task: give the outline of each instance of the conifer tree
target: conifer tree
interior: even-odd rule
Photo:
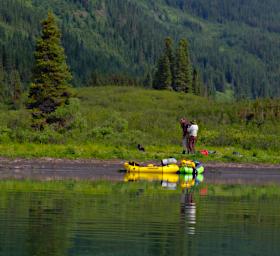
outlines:
[[[173,84],[174,70],[174,57],[172,47],[172,39],[169,37],[165,39],[165,46],[163,54],[158,61],[157,69],[155,75],[153,82],[153,87],[156,89],[172,89]]]
[[[102,81],[101,77],[102,78],[100,74],[95,70],[91,73],[88,83],[87,87],[88,86],[98,86],[102,85]]]
[[[187,93],[192,93],[192,69],[189,54],[188,48],[188,44],[187,40],[183,39],[181,39],[179,43],[179,45],[176,52],[175,61],[174,82],[174,89],[177,91],[183,91]]]
[[[147,72],[146,76],[143,82],[144,87],[147,88],[151,88],[152,86],[153,81],[152,76],[150,72]]]
[[[206,92],[206,95],[211,98],[214,98],[216,94],[216,91],[214,85],[212,81],[210,81],[210,82],[206,84],[206,89],[205,87]]]
[[[44,124],[54,122],[48,119],[49,114],[55,111],[58,107],[68,103],[68,101],[71,95],[69,83],[71,76],[69,69],[66,63],[66,57],[61,42],[61,35],[53,14],[49,11],[47,18],[42,23],[42,36],[37,40],[36,49],[34,54],[35,58],[35,65],[33,71],[33,82],[30,89],[28,103],[27,107],[32,110],[32,114],[35,127],[42,129]]]
[[[172,88],[174,85],[174,74],[175,68],[174,64],[175,66],[174,60],[175,62],[173,51],[172,45],[173,43],[172,39],[169,37],[168,36],[165,40],[165,44],[164,55],[168,57],[170,65],[170,69],[172,78]]]
[[[15,109],[19,108],[20,104],[20,102],[22,94],[22,87],[20,75],[18,71],[16,70],[12,70],[10,74],[9,81],[10,88],[11,92],[11,98],[12,104]]]
[[[202,83],[198,72],[196,68],[194,68],[193,72],[193,76],[192,85],[193,93],[196,95],[202,95]]]
[[[1,62],[0,63],[0,103],[4,103],[4,102],[6,91],[5,80],[4,82],[5,78],[5,73],[4,68]]]
[[[172,79],[172,74],[171,74],[169,58],[165,55],[163,55],[159,60],[157,70],[155,76],[154,82],[153,83],[153,87],[156,89],[171,89]]]

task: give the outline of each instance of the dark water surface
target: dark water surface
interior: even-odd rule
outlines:
[[[241,199],[233,197],[212,197],[204,196],[192,198],[191,194],[170,194],[148,195],[136,193],[128,194],[90,195],[65,193],[0,191],[0,255],[18,256],[23,255],[153,255],[279,255],[280,246],[279,242],[280,232],[280,198],[250,199]]]
[[[205,174],[204,181],[192,190],[183,190],[177,189],[178,193],[172,193],[168,190],[158,193],[149,194],[142,190],[132,193],[124,193],[121,186],[119,193],[103,194],[93,194],[65,192],[37,191],[23,192],[3,188],[0,192],[0,255],[6,256],[81,255],[209,255],[280,255],[280,195],[253,197],[243,197],[239,195],[211,195],[204,189],[213,184],[225,184],[229,191],[235,183],[251,186],[248,174],[235,177],[233,171],[224,172],[217,170],[212,170]],[[270,170],[272,174],[271,179],[263,178],[260,171],[259,177],[253,170],[253,184],[278,182],[273,176],[279,175],[276,170]],[[125,175],[114,170],[113,180],[123,180]],[[57,177],[63,170],[53,170]],[[33,169],[33,175],[40,172]],[[53,177],[49,171],[47,177]],[[83,174],[88,178],[88,171]],[[107,172],[105,178],[111,177]],[[41,171],[40,175],[47,174]],[[22,171],[17,171],[18,176]]]

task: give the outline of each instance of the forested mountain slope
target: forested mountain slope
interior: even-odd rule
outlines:
[[[162,49],[164,38],[169,36],[176,41],[184,37],[188,38],[190,42],[190,49],[193,63],[198,67],[205,83],[210,91],[223,91],[227,88],[233,88],[237,97],[280,96],[280,3],[276,0],[225,0],[127,0],[0,0],[0,84],[2,97],[9,93],[10,88],[15,80],[20,79],[26,87],[30,80],[35,40],[40,30],[40,22],[46,15],[48,10],[53,10],[59,20],[69,64],[74,75],[74,85],[79,86],[85,85],[90,81],[92,74],[97,72],[103,75],[124,75],[134,77],[143,78],[147,72],[152,72],[155,63]]]

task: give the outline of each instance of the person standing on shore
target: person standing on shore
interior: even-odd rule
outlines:
[[[182,142],[183,150],[182,154],[185,154],[187,151],[189,154],[189,136],[188,129],[190,125],[190,124],[186,118],[181,118],[180,123],[182,129],[183,135]]]
[[[195,120],[192,120],[190,125],[187,129],[188,135],[189,133],[188,148],[188,152],[194,154],[195,152],[195,144],[197,140],[197,134],[199,129],[197,124]]]

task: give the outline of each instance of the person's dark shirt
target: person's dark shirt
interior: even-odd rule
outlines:
[[[183,133],[183,136],[186,136],[188,133],[187,129],[189,128],[190,124],[188,123],[182,123],[181,125]]]

